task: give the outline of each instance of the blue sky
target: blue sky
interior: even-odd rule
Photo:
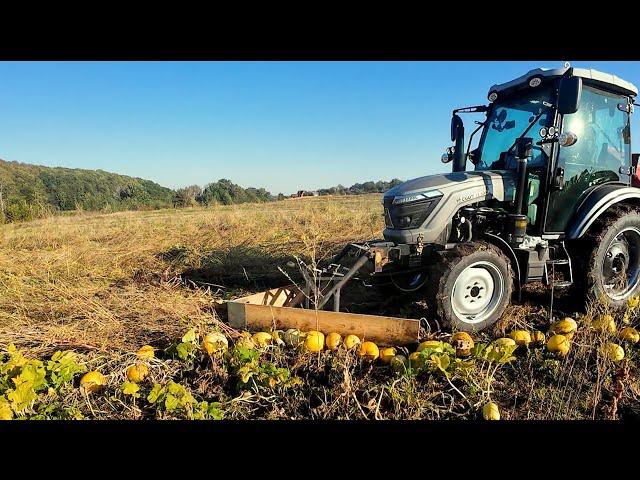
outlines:
[[[271,62],[0,62],[0,158],[44,165],[99,169],[146,178],[172,188],[227,178],[244,186],[264,187],[274,193],[318,188],[395,177],[406,179],[450,169],[438,160],[449,142],[448,131],[452,108],[484,103],[490,85],[507,81],[539,66],[562,67],[562,60],[534,62]],[[640,62],[581,62],[572,62],[572,66],[597,68],[640,85]],[[633,126],[633,136],[640,139],[638,121]]]

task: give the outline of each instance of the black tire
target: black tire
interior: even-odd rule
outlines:
[[[572,290],[573,295],[595,301],[606,301],[613,310],[625,307],[628,297],[640,294],[640,213],[636,207],[619,205],[612,208],[599,217],[591,226],[584,237],[567,245],[574,267],[574,284]]]
[[[433,265],[427,291],[427,300],[430,306],[435,306],[435,314],[444,324],[452,329],[471,332],[484,330],[499,320],[510,301],[513,290],[513,280],[510,260],[496,247],[489,243],[481,241],[461,244],[451,250],[440,253],[441,259]],[[477,274],[484,278],[489,274],[494,285],[493,294],[488,299],[482,297],[482,284],[489,288],[482,278],[478,279]],[[482,305],[489,300],[485,309],[476,314],[467,313]],[[476,300],[480,304],[472,305]]]
[[[423,288],[428,280],[428,276],[426,271],[418,271],[420,272],[390,274],[390,280],[392,285],[396,290],[397,292],[406,293],[415,292]]]
[[[373,286],[379,294],[386,296],[398,296],[415,293],[425,289],[425,284],[430,280],[426,271],[406,273],[399,272],[382,277]]]

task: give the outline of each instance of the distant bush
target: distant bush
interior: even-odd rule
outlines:
[[[229,179],[221,179],[216,182],[208,184],[197,198],[198,202],[205,205],[220,204],[226,205],[253,202],[263,202],[272,201],[276,198],[263,188],[256,189],[252,187],[244,188],[231,182]]]
[[[394,179],[388,182],[380,180],[375,182],[371,181],[361,183],[357,183],[348,188],[341,185],[324,189],[317,190],[319,195],[353,195],[369,193],[383,193],[392,188],[402,183],[402,180]]]
[[[8,204],[5,208],[5,221],[10,222],[30,220],[34,217],[31,209],[25,200],[20,199],[16,201]]]

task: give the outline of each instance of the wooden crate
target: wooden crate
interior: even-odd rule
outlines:
[[[380,345],[403,345],[418,342],[420,320],[391,317],[306,309],[294,305],[301,303],[301,294],[295,286],[288,286],[262,292],[227,302],[227,310],[229,322],[232,327],[240,329],[259,330],[296,328],[304,331],[317,330],[326,334],[336,332],[342,335],[354,334],[364,340],[370,340]]]

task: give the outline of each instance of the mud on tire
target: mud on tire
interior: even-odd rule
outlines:
[[[510,260],[496,247],[489,243],[481,241],[461,244],[453,249],[440,253],[440,259],[431,268],[427,291],[427,299],[429,306],[433,306],[437,317],[446,325],[452,329],[466,331],[480,331],[490,326],[499,320],[510,301],[513,289],[513,280]]]

